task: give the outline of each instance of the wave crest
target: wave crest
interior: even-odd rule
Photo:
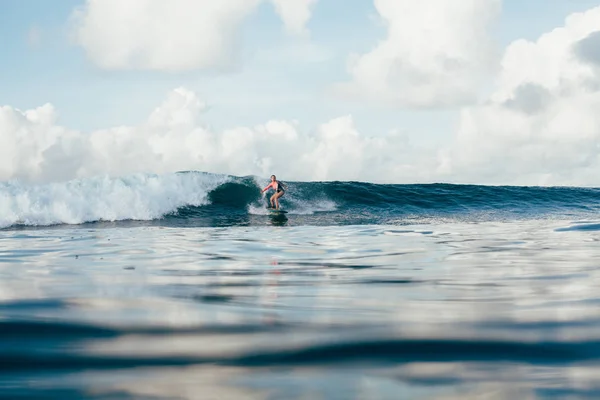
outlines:
[[[28,185],[15,181],[0,183],[0,227],[7,227],[15,225],[31,225],[78,224],[97,221],[142,220],[158,219],[185,206],[201,206],[209,203],[208,195],[215,188],[228,181],[229,177],[198,173],[162,175],[138,174],[120,178],[111,178],[106,176],[74,180],[62,183],[55,183],[40,185]]]
[[[42,185],[29,185],[15,181],[0,183],[0,229],[17,225],[42,226],[61,224],[80,224],[88,222],[137,220],[146,221],[163,219],[168,223],[190,226],[251,225],[265,223],[256,215],[265,215],[269,194],[263,197],[260,190],[269,180],[252,176],[239,177],[190,171],[163,175],[139,174],[118,178],[103,176]],[[287,182],[289,189],[279,202],[289,215],[297,215],[293,224],[400,224],[452,219],[460,220],[531,219],[548,217],[573,218],[585,215],[595,215],[600,208],[600,190],[587,188],[508,187],[440,184],[408,185],[388,185],[354,182]]]

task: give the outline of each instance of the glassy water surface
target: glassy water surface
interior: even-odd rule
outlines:
[[[118,399],[466,399],[517,399],[600,398],[600,247],[600,226],[593,221],[574,223],[543,221],[448,223],[408,225],[178,227],[89,225],[73,227],[9,230],[0,231],[0,395],[7,398]]]

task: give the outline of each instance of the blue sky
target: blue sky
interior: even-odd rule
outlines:
[[[366,104],[356,104],[323,99],[322,90],[329,83],[348,76],[345,66],[347,55],[352,52],[366,52],[385,36],[385,30],[374,22],[375,9],[371,0],[321,0],[316,6],[308,26],[311,32],[311,42],[323,48],[330,60],[325,63],[302,65],[283,61],[276,67],[253,60],[251,54],[260,48],[276,51],[298,41],[282,34],[282,23],[268,3],[262,4],[245,24],[243,31],[243,43],[246,59],[241,71],[231,74],[196,72],[177,74],[154,72],[108,72],[99,70],[89,63],[82,50],[69,42],[68,19],[74,8],[82,5],[84,1],[66,0],[55,2],[27,0],[3,0],[0,6],[0,45],[4,60],[0,65],[0,104],[26,109],[50,102],[59,110],[61,124],[81,130],[90,130],[125,124],[135,124],[146,118],[154,107],[159,104],[169,90],[182,85],[197,91],[212,107],[205,117],[207,123],[217,127],[258,124],[273,118],[296,119],[307,129],[330,118],[352,113],[358,126],[376,135],[395,128],[433,134],[445,130],[445,126],[453,121],[453,113],[441,110],[423,111],[390,109]],[[555,1],[537,0],[504,0],[502,16],[497,23],[495,37],[504,46],[519,38],[535,39],[542,33],[561,25],[567,15],[599,5],[600,1],[584,0]],[[39,29],[41,43],[32,46],[29,42],[30,29]],[[251,101],[258,95],[269,97],[273,101]]]
[[[231,70],[210,70],[198,68],[182,72],[170,72],[140,69],[128,70],[107,70],[91,60],[82,46],[76,44],[70,18],[75,8],[84,5],[86,1],[64,0],[58,2],[25,0],[3,0],[0,4],[0,46],[3,56],[0,65],[0,104],[24,110],[51,103],[59,115],[58,124],[78,131],[89,132],[123,125],[134,126],[144,122],[155,108],[163,102],[169,92],[178,87],[186,87],[209,105],[201,121],[214,130],[261,124],[271,120],[297,120],[301,130],[308,131],[335,118],[351,114],[355,128],[364,135],[385,136],[392,130],[406,132],[415,143],[426,145],[453,145],[461,118],[462,104],[420,108],[374,101],[365,95],[345,100],[330,94],[331,85],[353,79],[347,68],[351,54],[365,55],[386,39],[388,31],[377,18],[378,12],[372,0],[317,0],[306,27],[310,33],[309,38],[285,34],[283,21],[269,2],[265,0],[245,19],[239,31],[240,37],[239,58]],[[600,6],[600,0],[503,0],[500,16],[493,20],[489,29],[499,57],[507,46],[518,39],[536,40],[539,36],[563,25],[567,15]],[[492,73],[477,90],[483,99],[492,91],[495,78]]]

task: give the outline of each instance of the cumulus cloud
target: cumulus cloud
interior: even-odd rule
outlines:
[[[272,172],[288,180],[363,180],[379,182],[427,181],[435,163],[435,154],[415,149],[405,135],[395,132],[383,137],[369,137],[358,132],[351,116],[343,116],[327,122],[310,131],[302,131],[296,122],[272,120],[256,127],[236,127],[219,132],[212,131],[202,126],[201,117],[205,106],[192,91],[180,88],[171,92],[162,104],[153,111],[145,122],[138,126],[122,126],[86,133],[70,130],[57,124],[57,112],[50,104],[25,112],[9,107],[0,107],[0,180],[19,179],[32,182],[58,181],[101,175],[120,176],[138,172],[164,173],[186,170],[196,170],[237,175],[269,176]]]
[[[310,18],[313,6],[316,4],[317,0],[271,0],[275,8],[285,25],[288,32],[292,34],[301,35],[305,35],[308,33],[305,27]]]
[[[217,132],[203,126],[201,117],[206,105],[194,93],[182,88],[172,91],[161,105],[151,112],[146,121],[138,126],[121,126],[85,133],[59,126],[56,110],[48,104],[33,110],[21,111],[8,106],[0,107],[0,180],[15,179],[39,182],[72,179],[104,174],[119,176],[136,172],[164,173],[183,170],[197,170],[238,175],[268,176],[273,172],[285,180],[354,180],[401,183],[442,181],[460,183],[600,186],[600,69],[598,54],[600,23],[600,6],[568,17],[564,25],[541,36],[536,41],[518,40],[508,45],[501,59],[500,70],[490,97],[479,104],[462,108],[456,130],[451,145],[441,149],[417,147],[405,134],[396,132],[374,137],[358,131],[351,116],[343,116],[327,121],[311,130],[302,129],[296,122],[274,120],[255,127],[235,127]]]
[[[494,183],[600,185],[600,84],[599,52],[600,48],[600,7],[568,16],[564,26],[543,35],[536,41],[517,40],[508,46],[502,60],[502,69],[498,78],[495,91],[485,103],[463,109],[455,145],[450,151],[444,154],[444,169],[448,176],[460,176],[464,179]]]
[[[254,9],[261,0],[173,0],[169,1],[155,0],[87,0],[84,6],[74,12],[73,19],[75,36],[78,44],[84,48],[89,58],[103,69],[145,69],[178,71],[199,68],[209,68],[228,67],[233,61],[238,38],[238,28],[243,21]]]
[[[110,70],[129,69],[143,69],[175,72],[198,69],[226,69],[234,66],[238,52],[241,24],[263,0],[126,0],[88,0],[72,14],[73,32],[76,43],[83,47],[89,59],[101,68]],[[289,31],[295,33],[305,33],[305,25],[310,17],[310,10],[316,0],[273,0],[277,10]]]
[[[372,99],[398,106],[421,107],[448,106],[473,102],[476,98],[481,85],[490,74],[494,60],[494,47],[488,34],[490,23],[500,10],[501,0],[455,0],[451,1],[429,0],[374,0],[375,7],[387,29],[387,37],[371,51],[362,55],[353,55],[349,62],[349,71],[353,81],[336,85],[336,93],[346,96],[366,96]]]
[[[600,67],[600,31],[596,31],[591,33],[585,38],[576,43],[575,47],[576,53],[583,61],[586,61]]]

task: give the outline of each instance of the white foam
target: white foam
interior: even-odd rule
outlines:
[[[313,214],[317,212],[324,212],[335,211],[337,208],[337,204],[329,199],[315,199],[309,200],[291,199],[290,202],[293,209],[292,213],[296,214],[307,215]]]
[[[33,225],[78,224],[91,221],[144,220],[156,219],[187,205],[200,206],[208,203],[207,195],[213,189],[230,180],[228,177],[198,173],[176,173],[163,175],[136,174],[121,178],[111,178],[107,176],[73,180],[68,182],[39,185],[30,185],[15,181],[0,183],[0,228],[18,224]]]
[[[248,204],[248,213],[254,215],[266,215],[269,213],[268,212],[265,206],[259,206],[254,204],[250,204],[249,206]]]

